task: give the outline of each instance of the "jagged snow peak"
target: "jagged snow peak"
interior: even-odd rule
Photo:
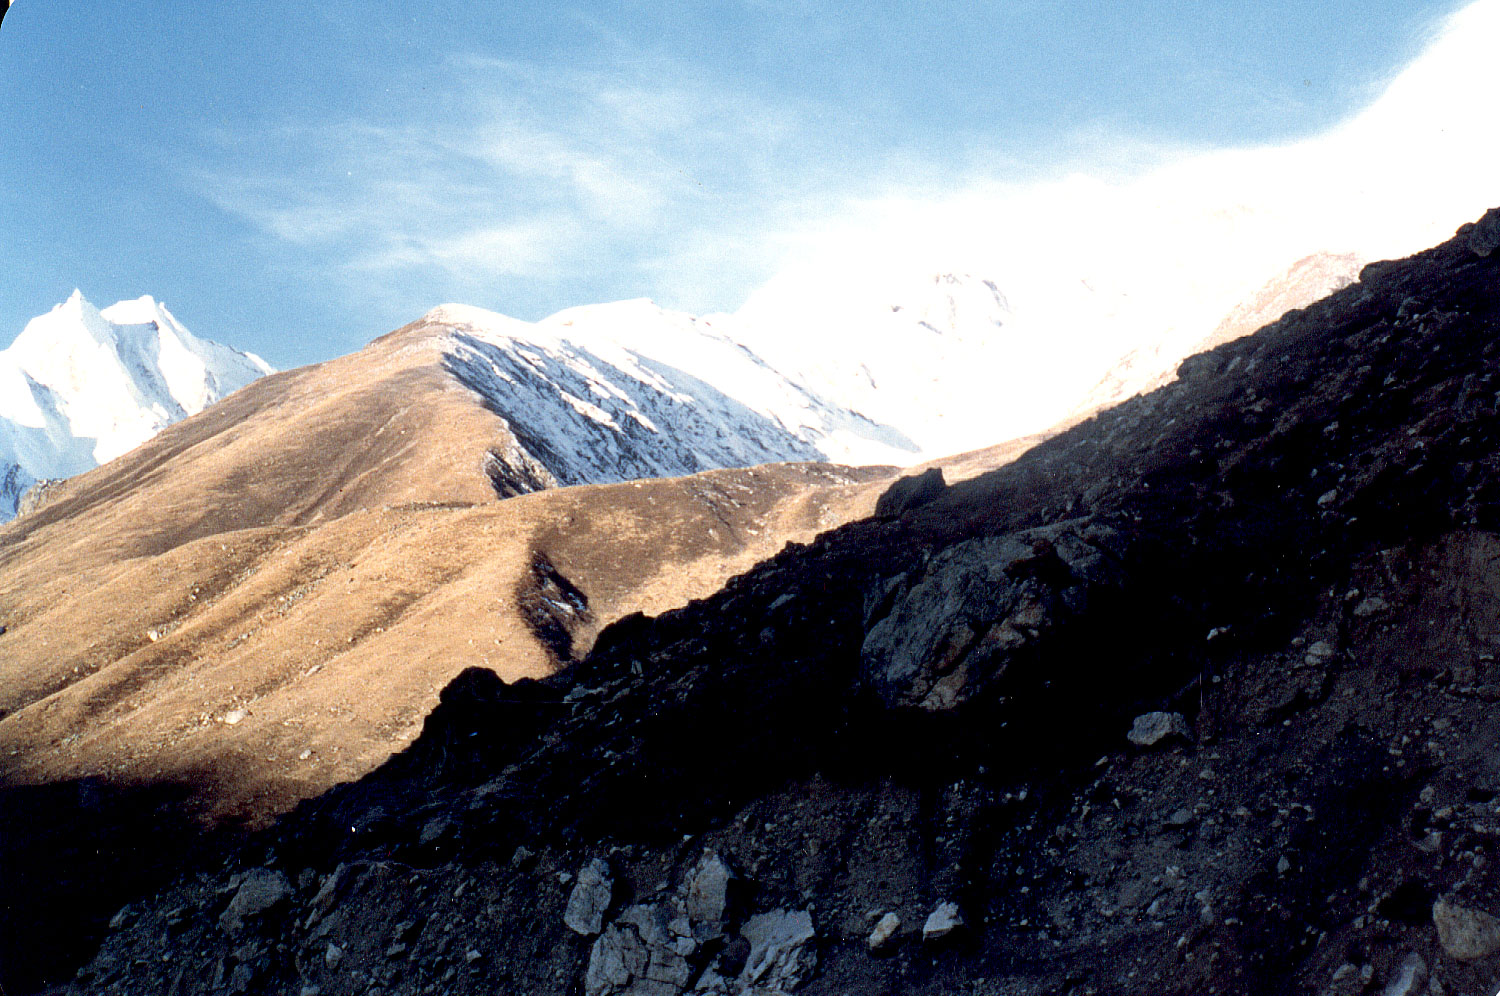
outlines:
[[[533,323],[465,305],[444,305],[427,314],[425,321],[449,328],[448,369],[510,423],[523,450],[559,483],[599,482],[777,460],[826,459],[843,463],[908,465],[1045,430],[1078,412],[1080,404],[1104,407],[1169,378],[1179,359],[1200,348],[1235,317],[1261,324],[1348,281],[1352,257],[1336,257],[1339,281],[1312,279],[1323,272],[1306,259],[1230,310],[1236,300],[1224,293],[1190,313],[1139,313],[1127,291],[1084,279],[1016,279],[1014,290],[993,279],[965,273],[880,272],[852,266],[843,275],[798,275],[768,284],[734,314],[699,318],[666,310],[645,299],[572,308]]]
[[[680,474],[773,461],[836,459],[864,463],[909,461],[916,447],[897,432],[827,402],[773,368],[718,327],[715,318],[699,318],[662,309],[646,299],[567,309],[534,324],[465,305],[444,305],[428,313],[424,320],[449,330],[444,362],[450,373],[473,390],[506,422],[526,453],[562,485]]]
[[[667,463],[673,473],[768,460],[821,458],[843,463],[903,465],[996,443],[1052,425],[1098,380],[1112,357],[1076,354],[1076,344],[1057,334],[1055,307],[1041,321],[1024,322],[997,280],[961,273],[884,276],[862,272],[847,281],[810,288],[768,287],[734,314],[697,318],[638,300],[571,308],[532,324],[464,305],[445,305],[430,312],[427,321],[453,327],[465,382],[489,399],[493,408],[571,451],[591,452],[633,433],[647,444],[678,451]],[[580,416],[612,434],[585,445],[567,424]],[[550,459],[527,447],[543,464],[554,465],[564,454]],[[542,373],[559,379],[548,387],[535,380]]]
[[[0,522],[14,515],[21,495],[36,480],[72,476],[105,462],[144,442],[167,425],[195,413],[273,369],[263,359],[192,335],[165,307],[148,296],[118,303],[100,311],[75,290],[68,300],[29,322],[10,347],[0,352]]]

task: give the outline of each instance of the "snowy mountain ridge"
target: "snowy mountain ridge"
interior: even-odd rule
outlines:
[[[717,327],[714,319],[669,312],[644,299],[568,309],[533,324],[470,306],[444,304],[423,318],[447,330],[443,366],[506,422],[530,460],[545,468],[545,483],[568,485],[687,474],[708,469],[781,461],[836,459],[855,463],[909,462],[917,446],[896,431],[824,400],[775,369]]]
[[[120,302],[100,311],[75,290],[68,300],[30,322],[9,348],[0,351],[0,522],[15,516],[22,494],[38,480],[69,477],[103,463],[139,445],[171,423],[188,417],[273,369],[259,357],[192,335],[165,307],[148,296]]]
[[[570,308],[532,323],[461,303],[438,306],[418,322],[438,344],[440,367],[504,424],[512,440],[484,456],[484,470],[500,495],[786,461],[911,465],[1036,433],[1166,382],[1182,357],[1259,326],[1356,278],[1359,258],[1323,254],[1300,261],[1250,294],[1201,306],[1190,316],[1154,309],[1132,311],[1122,294],[1084,279],[1038,287],[1017,274],[1014,289],[993,278],[953,272],[855,275],[850,282],[767,287],[734,313],[695,317],[640,299]],[[112,458],[271,370],[260,358],[194,337],[165,308],[147,296],[99,311],[77,294],[33,322],[0,358],[0,522],[16,514],[20,496],[37,480],[72,476]]]

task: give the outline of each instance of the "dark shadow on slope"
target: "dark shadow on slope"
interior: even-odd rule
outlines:
[[[196,790],[184,784],[121,786],[90,778],[38,786],[0,786],[0,987],[11,996],[20,996],[66,981],[91,957],[116,914],[129,903],[149,896],[192,867],[204,867],[235,834],[227,828],[209,832],[190,815],[187,803]]]

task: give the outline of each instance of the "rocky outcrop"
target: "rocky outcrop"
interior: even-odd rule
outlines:
[[[1086,612],[1099,588],[1124,586],[1127,577],[1114,566],[1118,556],[1106,551],[1122,538],[1106,526],[1084,519],[956,544],[943,551],[914,580],[898,576],[896,589],[872,612],[861,655],[864,679],[887,707],[912,706],[943,712],[975,697],[1000,696],[1005,683],[1024,679],[1006,672],[1035,658],[1045,638]]]

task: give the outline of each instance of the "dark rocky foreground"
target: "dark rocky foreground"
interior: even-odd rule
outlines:
[[[676,996],[683,993],[1160,994],[1493,994],[1500,980],[1500,416],[1500,255],[1489,255],[1500,211],[1475,230],[1413,259],[1367,267],[1359,283],[1248,338],[1184,362],[1177,383],[1089,420],[1002,470],[784,552],[706,600],[654,620],[632,616],[604,632],[589,657],[544,682],[503,686],[488,672],[470,671],[448,688],[417,743],[370,776],[303,805],[267,832],[118,913],[96,957],[61,991],[83,993],[487,993]]]

